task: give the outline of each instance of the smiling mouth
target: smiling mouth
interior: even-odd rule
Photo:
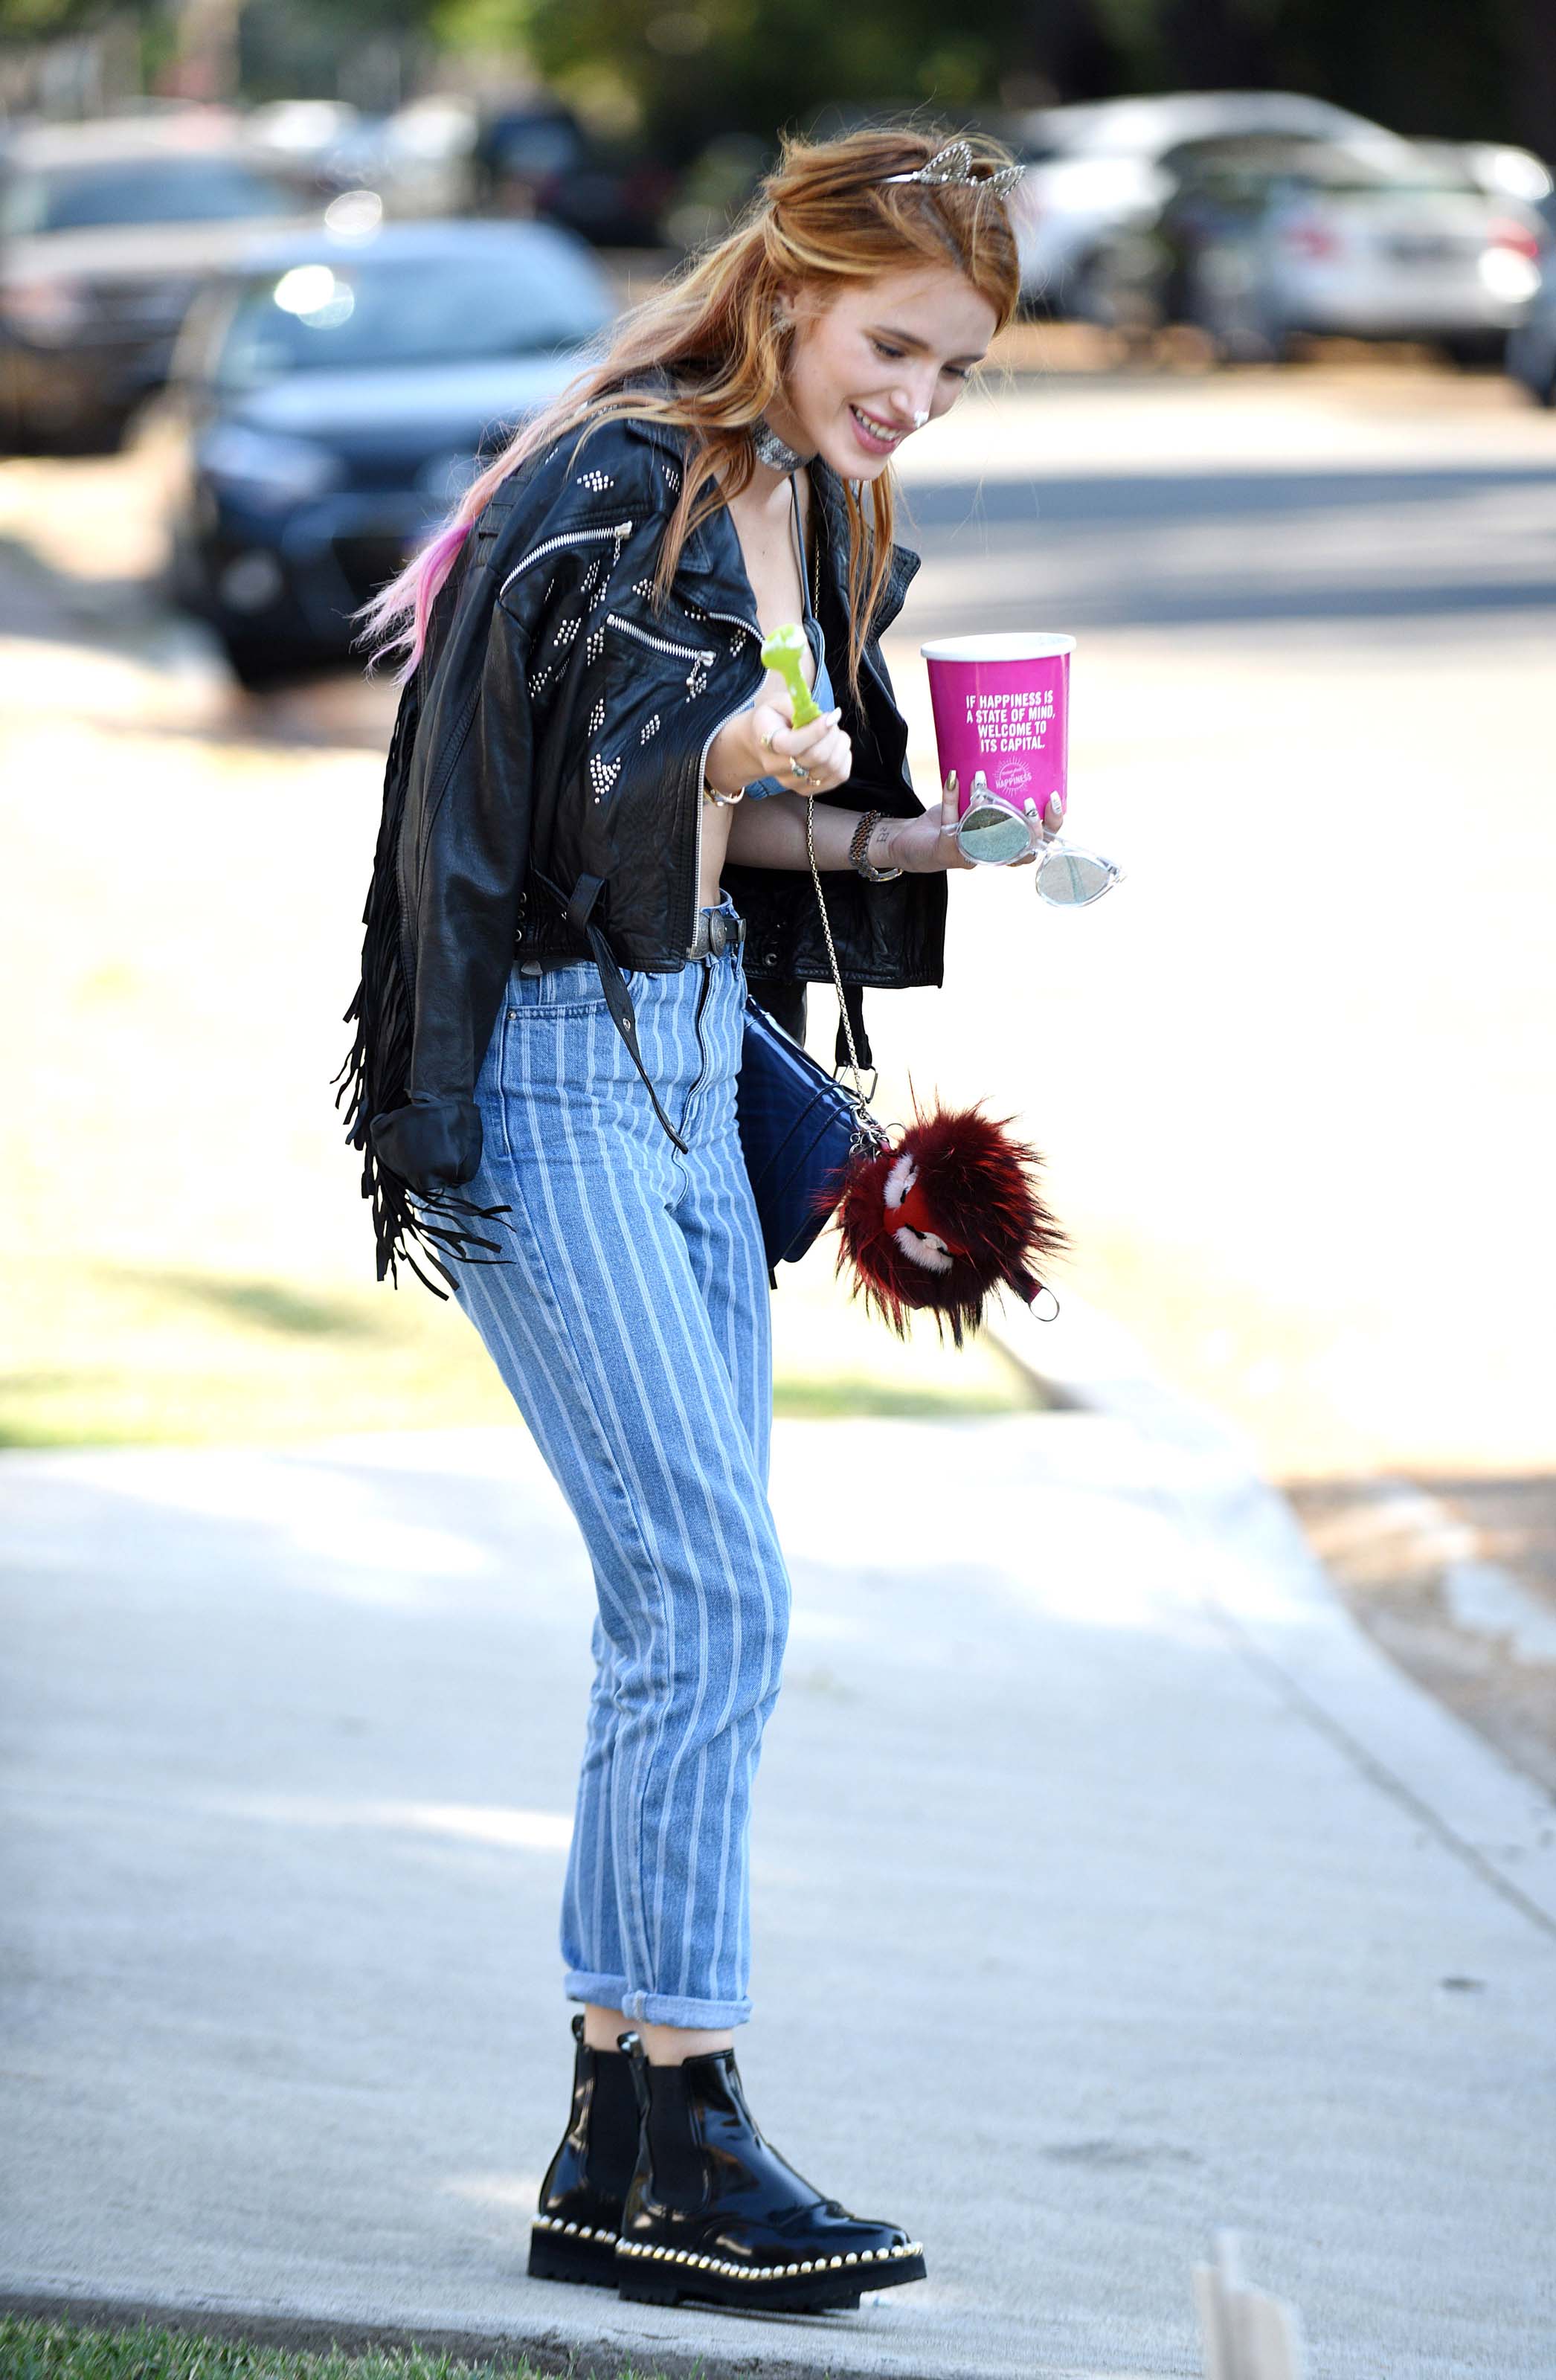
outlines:
[[[860,426],[869,443],[880,447],[884,451],[899,443],[906,433],[906,430],[888,431],[861,411],[857,406],[850,404],[848,408],[857,424]]]

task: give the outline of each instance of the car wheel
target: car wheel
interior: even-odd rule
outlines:
[[[1065,289],[1064,312],[1070,318],[1105,329],[1118,327],[1118,294],[1116,260],[1108,249],[1091,251],[1077,263]]]
[[[220,638],[229,664],[241,686],[248,691],[266,691],[286,677],[296,666],[296,660],[276,645],[223,630]]]
[[[1438,343],[1451,363],[1460,370],[1505,369],[1507,336],[1501,333],[1472,333],[1444,335]]]

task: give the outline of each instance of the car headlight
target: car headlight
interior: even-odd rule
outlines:
[[[1531,258],[1513,247],[1498,244],[1486,249],[1477,261],[1480,279],[1493,296],[1505,300],[1521,302],[1531,298],[1538,289],[1541,276],[1538,266]]]
[[[228,423],[216,426],[200,442],[199,461],[201,470],[252,508],[279,511],[331,491],[345,480],[345,467],[339,456],[318,443]]]

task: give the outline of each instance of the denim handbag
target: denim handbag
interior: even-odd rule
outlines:
[[[830,1075],[747,992],[737,1093],[737,1123],[745,1161],[754,1195],[770,1275],[781,1261],[798,1262],[814,1244],[840,1199],[851,1160],[860,1149],[876,1150],[886,1138],[860,1096]]]

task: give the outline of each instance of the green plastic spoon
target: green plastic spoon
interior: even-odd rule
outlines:
[[[793,726],[796,728],[808,724],[822,714],[803,677],[800,657],[806,649],[807,640],[802,626],[791,623],[779,627],[761,643],[760,657],[765,666],[777,672],[783,678],[793,698]]]

